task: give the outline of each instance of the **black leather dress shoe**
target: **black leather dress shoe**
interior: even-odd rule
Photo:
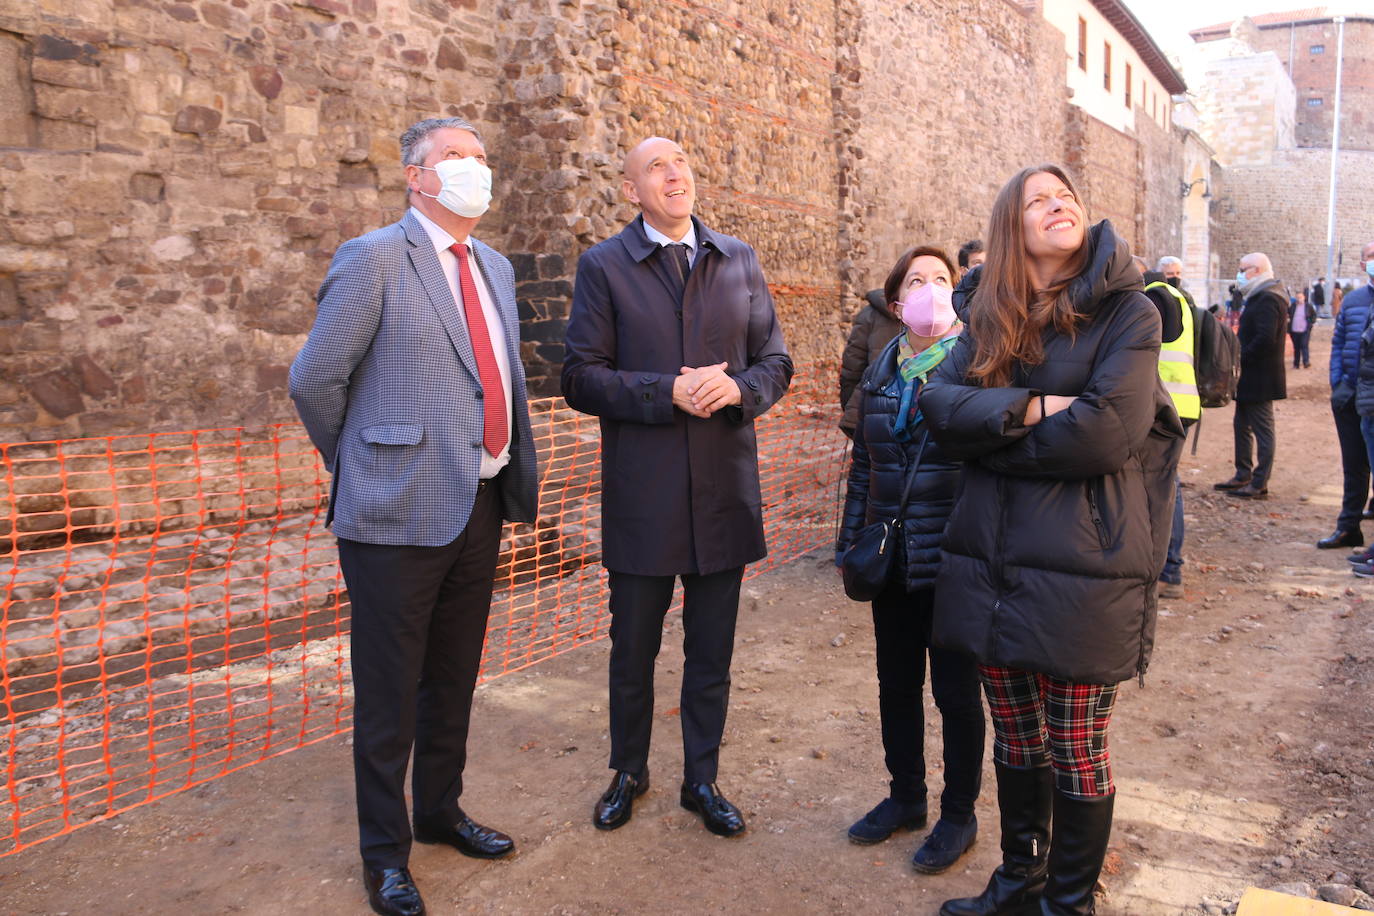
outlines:
[[[1268,498],[1268,494],[1267,487],[1259,488],[1255,487],[1252,483],[1247,483],[1242,486],[1227,491],[1226,495],[1239,498],[1255,500],[1264,500]]]
[[[681,788],[680,803],[683,808],[700,815],[707,829],[714,834],[727,837],[737,836],[746,830],[746,825],[738,808],[722,796],[714,784],[696,783],[684,783]]]
[[[641,775],[636,776],[625,771],[617,771],[605,793],[601,796],[594,809],[593,823],[598,830],[613,830],[625,824],[631,819],[634,800],[645,793],[650,785],[647,766]]]
[[[1242,478],[1234,476],[1230,479],[1220,483],[1214,484],[1214,489],[1226,491],[1239,489],[1249,484],[1250,478]]]
[[[407,868],[393,868],[373,869],[364,865],[364,885],[368,894],[369,903],[373,911],[384,916],[424,916],[426,909],[418,889],[414,883]]]
[[[1364,539],[1362,533],[1359,529],[1345,530],[1338,529],[1330,535],[1317,541],[1316,546],[1321,549],[1331,549],[1345,547],[1360,547],[1364,545]]]
[[[428,844],[445,843],[453,846],[460,852],[471,857],[489,859],[505,856],[514,850],[513,840],[507,835],[476,823],[461,811],[458,820],[452,823],[417,820],[414,826],[414,836],[417,841]]]

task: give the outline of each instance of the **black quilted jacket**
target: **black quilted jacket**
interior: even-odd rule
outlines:
[[[948,457],[940,446],[925,435],[924,423],[918,425],[909,443],[898,442],[892,432],[900,391],[897,369],[899,338],[894,338],[868,369],[856,391],[857,419],[842,528],[836,550],[841,554],[863,524],[894,518],[912,461],[920,451],[920,459],[901,521],[901,548],[897,565],[908,592],[932,588],[940,563],[940,548],[946,523],[953,506],[960,465]],[[921,439],[929,440],[920,448]]]
[[[1157,373],[1160,333],[1159,311],[1143,293],[1126,245],[1104,221],[1091,230],[1092,261],[1070,290],[1078,310],[1089,316],[1074,337],[1047,332],[1042,364],[1017,367],[1011,387],[983,388],[965,379],[973,347],[966,333],[924,388],[920,402],[934,440],[966,464],[958,502],[949,520],[935,596],[934,642],[967,652],[985,663],[1045,673],[1076,682],[1110,684],[1144,672],[1152,649],[1156,612],[1155,583],[1164,561],[1172,518],[1176,467],[1183,441],[1183,428]],[[1030,428],[1021,424],[1029,400],[1041,393],[1078,397],[1073,406]]]

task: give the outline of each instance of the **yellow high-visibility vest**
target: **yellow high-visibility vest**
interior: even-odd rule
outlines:
[[[1194,324],[1192,311],[1182,293],[1166,282],[1157,281],[1148,285],[1145,289],[1160,288],[1167,290],[1178,304],[1182,318],[1183,330],[1177,339],[1172,342],[1162,343],[1158,367],[1159,376],[1172,399],[1181,419],[1199,419],[1201,414],[1201,404],[1198,392],[1194,362]]]

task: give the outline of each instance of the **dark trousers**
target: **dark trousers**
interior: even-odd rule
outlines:
[[[405,770],[413,747],[412,793],[415,819],[453,822],[458,817],[472,696],[481,660],[500,539],[501,511],[498,486],[486,485],[479,491],[468,526],[456,540],[443,547],[391,546],[339,540],[340,563],[352,605],[351,660],[355,696],[353,750],[361,854],[365,863],[374,869],[406,866],[412,837],[404,793]]]
[[[1275,437],[1273,401],[1236,401],[1233,425],[1234,432],[1236,477],[1249,480],[1255,488],[1266,488],[1272,471],[1275,449]]]
[[[1370,490],[1370,468],[1367,444],[1361,430],[1361,422],[1352,396],[1344,407],[1332,407],[1333,418],[1338,438],[1343,474],[1343,491],[1341,507],[1336,523],[1337,529],[1343,531],[1359,531],[1364,509],[1369,500]]]
[[[734,636],[743,566],[706,575],[682,575],[683,589],[684,665],[679,702],[684,751],[684,781],[694,783],[716,782],[719,750],[727,713]],[[676,577],[636,575],[611,571],[609,608],[612,616],[609,691],[611,746],[610,767],[639,774],[647,767],[654,705],[654,664],[660,648],[664,617],[670,605]]]
[[[1165,565],[1159,579],[1165,583],[1178,584],[1182,583],[1181,568],[1184,562],[1182,552],[1185,535],[1185,526],[1183,500],[1180,481],[1176,478],[1176,494],[1171,533],[1167,549]]]
[[[882,739],[892,798],[904,802],[925,802],[927,793],[924,748],[925,728],[923,698],[927,654],[930,662],[931,691],[941,715],[944,780],[939,816],[959,825],[970,822],[980,789],[986,725],[977,662],[970,657],[930,645],[934,594],[929,590],[908,594],[900,584],[890,586],[872,602],[875,637]]]
[[[1302,332],[1288,332],[1293,346],[1293,368],[1310,367],[1310,361],[1309,344],[1311,332],[1311,328]]]

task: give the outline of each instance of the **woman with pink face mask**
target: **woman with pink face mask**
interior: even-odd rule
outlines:
[[[928,656],[932,694],[942,718],[944,773],[938,821],[912,859],[913,868],[926,874],[948,870],[973,843],[978,830],[973,808],[980,789],[985,726],[977,667],[970,657],[931,646],[933,587],[940,563],[943,532],[955,499],[960,467],[929,436],[916,400],[924,383],[949,352],[962,328],[951,302],[952,284],[958,274],[944,250],[923,245],[903,252],[887,278],[883,293],[904,326],[866,371],[857,391],[858,411],[837,561],[864,525],[895,518],[897,532],[891,579],[873,603],[882,742],[890,778],[888,796],[848,829],[850,840],[861,845],[881,842],[899,830],[915,830],[927,824],[923,689]]]

